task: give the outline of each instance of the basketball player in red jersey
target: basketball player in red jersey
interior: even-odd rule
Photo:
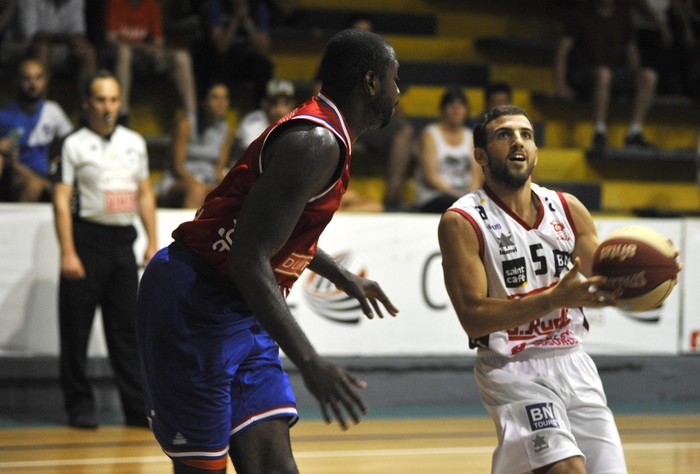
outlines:
[[[182,223],[173,233],[174,243],[158,252],[144,272],[140,287],[138,309],[138,336],[143,359],[147,412],[154,435],[173,462],[175,473],[225,472],[228,453],[238,473],[298,473],[290,445],[289,427],[298,418],[290,383],[280,364],[279,347],[299,369],[309,390],[318,400],[326,423],[335,418],[344,430],[350,418],[355,424],[368,409],[356,390],[365,384],[347,371],[322,359],[294,320],[284,298],[305,267],[315,271],[358,300],[367,318],[382,317],[381,303],[392,316],[398,312],[377,283],[351,273],[316,246],[320,235],[338,207],[349,180],[352,143],[364,130],[387,125],[398,102],[398,63],[393,49],[381,36],[361,30],[344,30],[333,37],[327,45],[321,65],[322,92],[269,127],[250,147],[198,210],[193,221]]]

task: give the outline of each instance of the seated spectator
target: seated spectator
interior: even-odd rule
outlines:
[[[166,172],[160,185],[160,194],[162,205],[166,207],[176,207],[195,208],[199,207],[210,190],[221,181],[231,160],[231,147],[233,140],[233,128],[228,124],[229,100],[229,89],[224,83],[216,83],[210,86],[200,104],[198,113],[193,116],[183,116],[177,123],[172,140],[172,169]]]
[[[16,6],[17,0],[0,0],[0,40],[4,40],[4,38],[8,33],[11,29],[11,23],[15,20],[16,10]]]
[[[488,84],[485,89],[485,112],[489,111],[499,106],[512,104],[513,95],[511,86],[505,82],[494,82]]]
[[[634,0],[633,5],[632,16],[636,40],[639,48],[641,64],[655,70],[658,75],[658,92],[665,94],[686,94],[689,90],[688,78],[690,77],[690,68],[695,47],[695,37],[692,27],[690,6],[686,0]]]
[[[272,79],[267,84],[265,97],[261,103],[261,108],[248,113],[243,117],[236,133],[234,148],[234,156],[236,160],[254,140],[269,126],[293,110],[296,106],[294,85],[288,80]],[[344,196],[339,210],[357,212],[378,212],[383,210],[381,203],[368,198],[354,191],[350,185]]]
[[[271,39],[269,34],[270,20],[270,10],[266,2],[251,0],[207,0],[204,5],[202,17],[205,31],[203,40],[193,45],[193,56],[196,61],[195,69],[197,73],[197,79],[200,84],[205,84],[213,80],[225,82],[231,90],[246,90],[252,99],[251,108],[256,107],[264,97],[266,84],[273,76],[273,64],[270,57],[271,47]]]
[[[162,16],[160,7],[156,0],[109,0],[106,16],[106,43],[115,55],[115,73],[122,86],[122,111],[120,115],[128,117],[130,96],[132,81],[132,70],[147,74],[160,74],[167,73],[174,82],[181,99],[186,116],[196,114],[196,92],[191,58],[189,52],[183,49],[166,47],[162,24]]]
[[[511,105],[513,99],[511,86],[505,82],[493,82],[488,84],[484,89],[484,110],[482,113],[486,113],[496,107],[503,105]],[[477,125],[480,120],[480,116],[470,118],[467,122],[467,125],[472,129]]]
[[[49,202],[51,198],[51,184],[49,178],[49,154],[52,144],[70,133],[73,127],[60,105],[45,98],[48,82],[48,75],[42,63],[38,59],[29,58],[22,61],[19,66],[16,81],[16,96],[6,107],[0,109],[0,182],[0,201],[21,202]]]
[[[56,65],[71,65],[71,60],[75,60],[77,64],[77,86],[80,91],[85,80],[95,72],[96,61],[94,48],[86,38],[86,26],[84,13],[85,7],[85,0],[23,0],[17,2],[17,9],[21,39],[26,42],[28,55],[38,58],[42,63],[47,71]]]
[[[634,93],[631,120],[625,140],[625,146],[649,148],[650,144],[642,134],[642,127],[655,97],[657,74],[653,69],[640,66],[639,53],[634,36],[629,8],[619,0],[593,0],[574,10],[568,19],[556,53],[555,68],[555,79],[558,93],[561,97],[569,99],[580,97],[593,99],[594,127],[593,148],[603,148],[607,146],[607,118],[611,96]]]
[[[442,213],[460,197],[481,186],[483,179],[483,172],[473,159],[473,137],[472,130],[464,125],[469,113],[469,103],[461,88],[456,87],[445,90],[440,102],[440,117],[438,121],[427,126],[421,134],[419,161],[416,171],[416,205],[419,212]]]
[[[383,207],[385,211],[390,212],[405,211],[409,209],[409,205],[404,199],[402,195],[403,188],[408,172],[413,160],[415,144],[414,128],[411,122],[404,116],[400,104],[391,120],[385,127],[368,130],[357,139],[353,146],[354,163],[363,162],[368,163],[378,163],[386,168],[379,172],[386,175],[386,188],[383,199]],[[361,169],[363,164],[357,165]]]
[[[295,95],[295,89],[293,83],[287,80],[273,79],[267,83],[265,97],[262,99],[260,108],[248,113],[242,118],[235,135],[234,156],[237,159],[245,150],[267,127],[293,110],[296,106]]]

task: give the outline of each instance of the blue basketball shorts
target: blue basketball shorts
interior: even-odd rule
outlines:
[[[137,310],[137,333],[142,362],[147,415],[156,438],[167,455],[174,459],[212,469],[225,464],[230,437],[256,423],[274,418],[288,417],[291,425],[298,420],[295,398],[287,375],[282,368],[277,344],[258,323],[243,302],[205,281],[195,269],[195,256],[181,244],[175,243],[159,251],[149,263],[140,282]]]

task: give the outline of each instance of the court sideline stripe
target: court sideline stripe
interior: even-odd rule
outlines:
[[[360,450],[325,451],[299,451],[294,454],[296,458],[368,457],[394,456],[462,454],[490,454],[493,450],[493,446],[476,446],[471,447],[400,449]],[[74,465],[101,465],[143,463],[159,463],[167,460],[166,456],[152,456],[134,457],[52,460],[5,462],[0,462],[0,469],[65,466]],[[676,448],[691,449],[700,449],[700,442],[680,442],[676,443],[630,443],[623,446],[626,451],[633,450],[668,449]]]

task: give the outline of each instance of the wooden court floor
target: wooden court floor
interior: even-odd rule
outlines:
[[[345,432],[317,421],[303,421],[291,430],[295,454],[301,472],[307,474],[367,474],[384,473],[419,474],[481,474],[489,472],[490,458],[495,441],[494,431],[489,418],[398,418],[376,419],[369,418]],[[55,427],[45,428],[9,428],[0,430],[0,473],[103,474],[171,473],[170,463],[160,450],[148,430],[113,426],[91,431]],[[700,414],[686,415],[667,415],[617,416],[630,474],[700,474]],[[230,464],[228,473],[235,472]]]

